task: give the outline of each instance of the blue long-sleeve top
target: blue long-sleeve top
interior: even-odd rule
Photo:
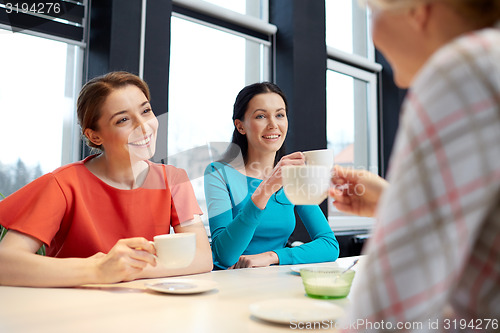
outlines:
[[[280,265],[333,261],[337,259],[339,254],[339,245],[321,209],[316,205],[293,206],[281,189],[272,196],[263,210],[259,209],[251,200],[251,196],[263,180],[245,176],[228,164],[215,161],[206,168],[204,177],[205,193],[207,204],[212,242],[212,249],[214,264],[220,268],[227,268],[236,263],[241,255],[257,254],[273,250],[278,256]],[[294,208],[296,209],[311,238],[310,242],[291,248],[285,248],[288,239],[294,230],[296,223]]]

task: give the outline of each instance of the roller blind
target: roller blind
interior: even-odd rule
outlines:
[[[79,42],[84,42],[84,26],[87,1],[80,2],[69,0],[50,0],[46,1],[20,0],[0,0],[0,26],[10,29],[14,32],[19,32],[26,30]]]

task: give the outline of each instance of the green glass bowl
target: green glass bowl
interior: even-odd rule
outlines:
[[[343,274],[344,268],[328,267],[311,267],[309,268],[302,268],[300,271],[301,278],[306,292],[309,297],[325,299],[338,298],[344,298],[349,294],[354,276],[355,276],[355,271],[349,270]]]

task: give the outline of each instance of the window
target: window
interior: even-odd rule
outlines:
[[[328,147],[334,149],[335,163],[349,167],[371,169],[377,174],[378,157],[377,146],[377,126],[376,75],[329,60],[327,75],[327,133]]]
[[[0,46],[9,52],[0,52],[0,89],[0,152],[0,192],[6,196],[34,179],[62,165],[78,159],[79,137],[76,122],[75,111],[77,94],[80,88],[82,61],[82,48],[68,43],[0,29]]]
[[[332,47],[338,50],[363,57],[373,60],[373,47],[370,38],[367,9],[359,6],[357,0],[325,0],[326,18],[326,42],[327,46]]]
[[[206,145],[209,141],[226,141],[230,140],[233,128],[231,117],[234,100],[239,90],[247,84],[269,79],[269,47],[261,43],[183,19],[172,17],[172,24],[169,105],[168,121],[170,125],[168,131],[168,154],[174,154],[198,146]]]
[[[270,79],[271,69],[271,36],[264,39],[239,31],[217,25],[212,22],[189,16],[184,13],[174,12],[171,23],[171,40],[167,148],[163,155],[168,156],[168,163],[186,170],[191,180],[199,203],[204,213],[203,222],[208,226],[203,181],[203,174],[206,167],[211,161],[214,147],[220,147],[213,142],[230,142],[233,130],[232,115],[233,105],[237,94],[245,85]],[[230,9],[244,11],[246,1],[213,1],[214,3],[231,5]],[[205,6],[221,14],[214,5],[210,6]],[[248,0],[249,5],[261,2]],[[262,25],[269,28],[270,25],[262,21]],[[245,31],[250,28],[247,24]],[[257,35],[263,32],[257,31]]]
[[[369,170],[378,175],[377,96],[376,74],[367,72],[329,59],[327,74],[327,136],[328,148],[334,149],[335,163],[343,166]],[[374,220],[366,218],[347,216],[341,213],[329,202],[328,207],[330,221],[334,230],[345,229],[357,229],[371,226]]]
[[[378,150],[377,73],[383,67],[373,61],[374,57],[374,48],[371,42],[369,30],[369,16],[366,8],[359,7],[357,0],[325,0],[326,12],[326,39],[328,56],[327,69],[327,141],[328,147],[334,150],[336,164],[359,169],[364,169],[378,174],[378,165],[379,155]],[[373,224],[373,219],[346,215],[340,212],[329,202],[328,207],[329,220],[333,230],[345,230],[370,229]]]

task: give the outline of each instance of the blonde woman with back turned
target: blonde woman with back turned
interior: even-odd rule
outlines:
[[[365,250],[366,257],[351,294],[351,307],[346,323],[346,330],[356,332],[386,331],[435,332],[498,331],[500,326],[500,49],[500,0],[367,0],[372,12],[373,38],[376,47],[382,52],[393,68],[395,81],[400,87],[409,88],[403,107],[400,123],[389,168],[388,182],[372,174],[338,167],[332,180],[337,186],[330,190],[337,208],[346,212],[378,218],[373,234]],[[359,197],[352,189],[363,185],[367,191]]]

